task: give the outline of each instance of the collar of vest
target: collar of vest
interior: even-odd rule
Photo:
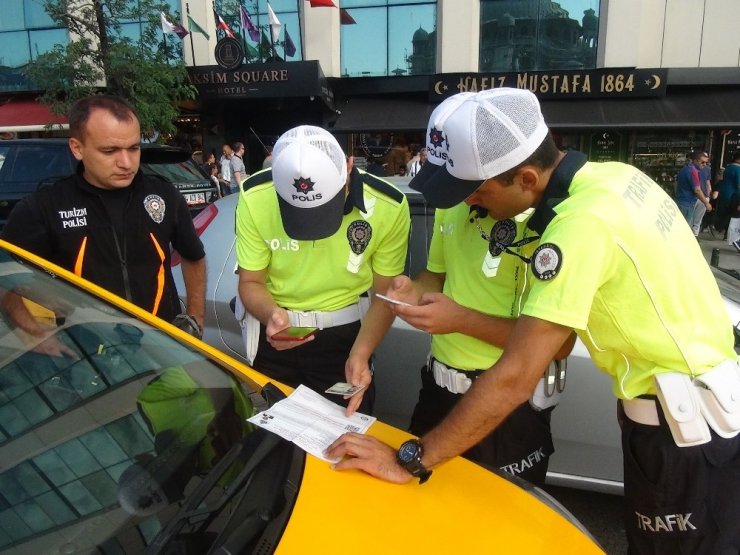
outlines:
[[[353,208],[356,207],[365,214],[366,211],[364,201],[364,192],[363,177],[357,168],[353,167],[353,168],[350,174],[349,185],[349,189],[344,208],[344,214],[346,215],[352,212]]]
[[[569,196],[569,188],[574,175],[588,162],[585,154],[575,151],[569,151],[553,171],[541,200],[527,224],[529,228],[538,233],[542,234],[556,214],[553,208]]]

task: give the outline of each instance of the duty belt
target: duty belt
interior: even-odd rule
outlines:
[[[465,394],[472,384],[472,381],[484,371],[480,370],[463,371],[446,365],[433,357],[429,358],[428,369],[432,372],[435,383],[453,393],[458,394]]]
[[[699,445],[711,441],[710,427],[719,437],[732,438],[740,433],[740,368],[736,360],[732,359],[723,362],[705,373],[693,378],[687,374],[679,372],[662,372],[654,376],[658,400],[641,398],[622,400],[625,416],[636,423],[652,426],[661,425],[658,403],[676,444],[680,447]]]
[[[548,409],[557,405],[565,385],[566,361],[551,361],[544,375],[538,382],[529,401],[532,408],[538,411]],[[455,394],[464,394],[471,386],[473,381],[485,371],[483,370],[461,370],[448,366],[431,356],[428,362],[427,368],[433,375],[434,380],[437,385]]]
[[[287,310],[291,326],[306,327],[315,327],[322,329],[339,326],[359,321],[361,318],[361,311],[359,302],[340,309],[332,311],[299,311]]]

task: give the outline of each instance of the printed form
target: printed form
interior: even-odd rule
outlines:
[[[329,459],[323,453],[338,437],[347,432],[364,433],[376,421],[375,417],[356,412],[348,418],[344,413],[345,408],[326,399],[306,386],[300,385],[293,393],[270,408],[248,419],[249,422],[274,433],[295,444],[314,456],[329,462],[338,462],[339,459]]]

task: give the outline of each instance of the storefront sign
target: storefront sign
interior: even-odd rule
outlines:
[[[333,106],[333,93],[329,87],[317,61],[306,61],[302,62],[277,62],[240,65],[237,69],[227,70],[219,66],[208,66],[188,67],[188,82],[197,88],[201,98],[258,98],[281,97],[317,97],[323,99],[329,106]]]
[[[598,162],[621,161],[622,143],[622,135],[617,132],[612,131],[608,132],[603,132],[592,134],[590,138],[589,161]]]
[[[715,167],[724,166],[732,162],[733,154],[740,149],[740,129],[728,129],[726,130],[722,130],[722,151],[721,155],[722,157],[719,163]]]
[[[502,87],[528,89],[540,98],[555,99],[592,98],[656,97],[666,95],[667,69],[629,69],[609,68],[607,69],[551,71],[545,72],[485,73],[471,73],[439,74],[431,78],[430,100],[438,102],[459,92],[473,92]]]

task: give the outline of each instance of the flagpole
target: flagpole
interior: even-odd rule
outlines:
[[[190,38],[191,46],[192,64],[195,68],[197,65],[195,58],[194,43],[194,35],[192,31],[189,34]],[[189,19],[190,16],[189,5],[190,4],[186,2],[186,12]],[[187,26],[190,27],[190,25]]]
[[[169,57],[167,49],[166,33],[163,32],[164,52],[167,65],[171,65],[169,63]]]
[[[258,0],[254,0],[253,4],[256,15],[257,23],[257,27],[262,33],[262,28],[260,24],[260,15],[259,4]],[[262,35],[260,35],[260,42],[258,43],[259,63],[264,62],[262,55]]]
[[[243,16],[241,12],[243,5],[242,0],[239,0],[240,14],[240,22],[242,43],[244,52],[244,57],[241,63],[246,63],[248,55],[246,45],[246,40],[245,31],[243,23]]]

